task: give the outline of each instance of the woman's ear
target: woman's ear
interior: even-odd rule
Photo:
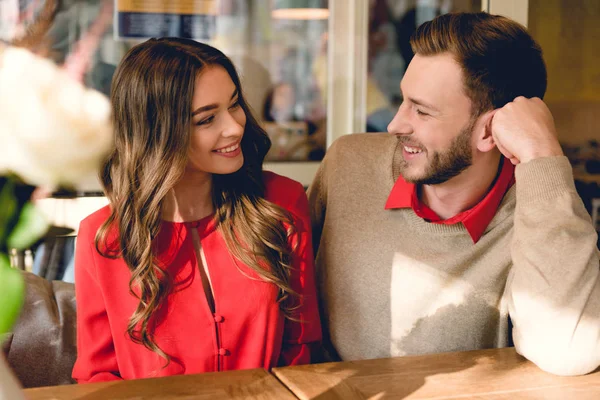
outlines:
[[[497,110],[495,109],[485,113],[479,117],[476,134],[476,141],[477,149],[482,152],[488,152],[496,148],[496,144],[492,135],[492,123],[493,117]]]

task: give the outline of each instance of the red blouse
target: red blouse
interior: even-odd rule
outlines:
[[[130,272],[122,259],[111,260],[98,254],[94,247],[94,237],[101,224],[108,218],[110,211],[107,205],[81,222],[76,248],[75,267],[77,310],[77,342],[78,354],[72,377],[80,383],[86,382],[141,378],[239,369],[262,368],[268,369],[277,366],[310,363],[310,345],[321,341],[321,331],[315,292],[313,256],[307,197],[299,182],[265,171],[266,199],[290,211],[294,218],[296,233],[290,238],[292,244],[298,244],[293,256],[292,288],[301,295],[301,305],[295,317],[303,322],[285,319],[277,302],[277,288],[272,284],[245,276],[258,277],[251,269],[240,262],[235,263],[211,216],[195,222],[178,223],[163,222],[157,242],[158,261],[164,264],[174,279],[175,286],[165,305],[156,312],[155,342],[172,358],[170,364],[163,369],[165,360],[142,345],[134,343],[126,332],[128,322],[139,302],[129,291]],[[205,256],[212,286],[216,313],[212,313],[205,296],[191,231],[197,230]]]

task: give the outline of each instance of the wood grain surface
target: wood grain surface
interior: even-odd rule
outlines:
[[[542,399],[546,400],[571,399],[583,400],[600,399],[600,372],[578,377],[560,377],[546,373],[516,353],[514,348],[488,350],[349,362],[318,364],[273,369],[273,373],[300,399],[315,399],[319,400],[340,399],[348,400],[359,399],[493,399]]]
[[[248,370],[175,376],[160,378],[61,386],[26,389],[25,394],[28,400],[142,400],[223,400],[236,399],[284,400],[296,398],[278,380],[263,369]]]

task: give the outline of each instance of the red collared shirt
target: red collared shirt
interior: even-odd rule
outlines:
[[[508,159],[504,159],[500,173],[493,186],[486,196],[477,204],[473,207],[460,213],[455,216],[445,220],[441,218],[418,198],[417,186],[407,182],[400,176],[394,185],[386,203],[385,209],[407,208],[412,208],[416,215],[432,223],[449,224],[463,223],[474,243],[478,241],[493,218],[505,194],[515,182],[514,173],[515,167]]]

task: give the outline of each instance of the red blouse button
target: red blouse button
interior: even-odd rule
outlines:
[[[224,356],[229,355],[229,351],[227,349],[221,348],[218,350],[218,354],[221,356]]]
[[[215,322],[219,323],[224,321],[224,317],[221,315],[215,314],[214,317]]]

